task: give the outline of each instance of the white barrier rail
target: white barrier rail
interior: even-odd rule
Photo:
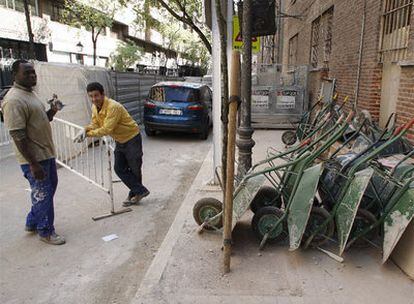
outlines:
[[[53,138],[56,146],[56,159],[57,163],[70,171],[104,191],[108,194],[110,201],[111,209],[108,214],[93,217],[94,221],[111,216],[131,211],[131,208],[124,208],[115,212],[113,189],[112,171],[113,145],[112,139],[106,137],[102,138],[90,138],[80,143],[74,143],[73,140],[82,128],[75,124],[58,118],[54,118],[52,125]]]
[[[3,122],[0,122],[0,147],[3,146],[9,145],[11,143],[11,139],[8,131],[5,126]]]

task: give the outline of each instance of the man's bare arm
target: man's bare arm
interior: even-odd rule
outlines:
[[[44,179],[45,173],[43,169],[34,156],[29,148],[29,141],[25,128],[20,130],[14,130],[10,131],[10,134],[13,139],[16,146],[19,151],[28,162],[30,167],[31,172],[35,179],[40,180]]]

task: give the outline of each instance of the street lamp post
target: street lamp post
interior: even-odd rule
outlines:
[[[254,131],[251,125],[251,74],[252,70],[251,66],[252,62],[252,20],[251,16],[252,0],[243,0],[242,35],[243,44],[242,55],[241,84],[241,96],[240,119],[240,123],[237,132],[238,136],[236,143],[239,153],[238,162],[239,162],[237,175],[242,176],[251,168],[252,162],[252,149],[255,144],[254,140],[251,138]]]
[[[80,41],[76,44],[76,48],[78,53],[82,53],[83,49],[83,47],[84,47]]]

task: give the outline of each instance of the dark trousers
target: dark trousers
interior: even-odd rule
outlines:
[[[31,189],[31,199],[32,205],[31,210],[28,214],[26,220],[26,227],[35,228],[40,236],[45,237],[51,235],[54,231],[54,203],[53,199],[57,188],[58,180],[56,165],[54,158],[39,162],[45,172],[45,178],[42,180],[37,180],[33,177],[28,164],[22,165],[21,166],[24,176],[29,182]]]
[[[141,135],[139,134],[127,142],[123,144],[117,142],[114,154],[115,158],[115,163],[114,168],[116,173],[125,185],[130,189],[129,196],[139,195],[147,192],[149,190],[142,185],[142,175],[141,171],[142,163],[142,142]]]

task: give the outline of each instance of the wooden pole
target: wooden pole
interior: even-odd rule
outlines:
[[[224,273],[228,273],[230,269],[231,242],[232,226],[233,204],[234,176],[236,129],[237,110],[240,93],[239,77],[240,71],[240,54],[234,50],[232,54],[232,59],[230,83],[230,91],[228,121],[228,131],[227,154],[227,171],[225,184],[226,184],[225,188],[224,221],[223,245],[224,251]]]

